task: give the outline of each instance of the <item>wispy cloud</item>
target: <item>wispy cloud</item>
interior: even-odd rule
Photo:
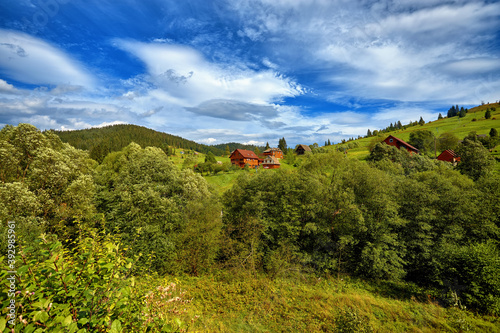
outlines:
[[[68,84],[88,87],[92,87],[94,83],[93,77],[85,70],[83,65],[74,60],[61,50],[42,40],[23,33],[8,30],[0,29],[0,70],[3,75],[17,81],[30,84],[51,85]]]

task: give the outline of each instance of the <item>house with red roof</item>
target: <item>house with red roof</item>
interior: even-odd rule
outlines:
[[[407,150],[409,152],[418,154],[419,150],[411,145],[402,140],[391,135],[390,135],[382,142],[384,142],[389,145],[397,147],[399,149],[403,148]]]
[[[460,162],[460,156],[459,156],[452,150],[444,150],[437,158],[438,160],[443,161],[449,162],[455,165],[459,162]]]
[[[248,166],[253,168],[258,166],[261,164],[262,160],[258,158],[258,156],[253,151],[241,149],[236,149],[236,150],[232,152],[230,156],[231,162],[234,165],[236,165],[242,168],[246,166],[248,163]]]

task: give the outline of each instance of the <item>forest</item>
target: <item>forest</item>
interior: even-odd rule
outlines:
[[[150,146],[158,147],[164,150],[167,155],[171,155],[175,154],[175,149],[180,148],[205,153],[211,152],[215,155],[223,155],[227,150],[231,151],[238,148],[254,150],[257,147],[253,145],[244,145],[236,143],[228,143],[221,145],[213,145],[211,146],[197,143],[193,141],[169,134],[152,130],[141,126],[133,125],[113,125],[102,128],[94,128],[72,131],[52,131],[60,137],[63,142],[67,142],[76,148],[89,151],[89,157],[101,163],[108,153],[121,150],[131,142],[134,142],[143,147]]]
[[[164,149],[133,143],[109,152],[99,161],[92,159],[92,148],[65,143],[52,131],[41,132],[29,123],[0,129],[0,241],[2,314],[0,321],[0,331],[33,332],[98,332],[253,331],[318,331],[365,332],[407,329],[388,326],[391,321],[372,309],[365,314],[353,304],[324,313],[318,310],[305,319],[289,313],[293,308],[275,291],[287,289],[291,294],[297,284],[308,290],[320,286],[329,293],[300,296],[314,308],[333,294],[344,295],[361,284],[391,286],[386,298],[408,299],[406,304],[435,304],[446,311],[442,322],[424,319],[407,319],[417,332],[430,331],[500,330],[500,174],[492,172],[495,161],[475,135],[468,136],[457,146],[464,161],[456,167],[423,155],[415,155],[380,143],[376,144],[367,160],[358,160],[335,150],[317,149],[302,158],[296,167],[254,172],[237,169],[235,184],[220,195],[201,175],[173,163]],[[265,315],[267,327],[262,327],[245,318],[246,328],[226,326],[208,319],[229,312],[215,295],[228,286],[235,288],[223,303],[244,311],[246,305],[234,301],[242,294],[270,295],[257,312],[272,306]],[[16,265],[16,325],[9,326],[9,268],[9,258]],[[177,279],[199,291],[196,298],[178,286]],[[15,232],[15,246],[9,248],[9,236]],[[306,326],[285,327],[284,321]],[[11,248],[15,249],[15,256],[7,256]]]

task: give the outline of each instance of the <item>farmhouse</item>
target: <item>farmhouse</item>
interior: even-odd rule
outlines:
[[[438,160],[443,161],[449,162],[455,165],[459,162],[460,162],[460,156],[459,156],[452,150],[444,150],[437,158]]]
[[[258,157],[253,151],[240,149],[236,149],[236,150],[232,152],[230,156],[231,162],[234,165],[236,165],[242,168],[247,164],[251,167],[258,167],[261,161]]]
[[[303,155],[307,152],[312,152],[311,148],[307,145],[306,145],[301,144],[296,147],[295,151],[297,154],[298,155]]]
[[[399,149],[401,149],[401,147],[405,148],[408,152],[418,154],[419,152],[419,150],[411,145],[402,140],[390,135],[390,136],[386,138],[383,142],[384,142],[389,145],[397,147]]]
[[[265,150],[263,153],[263,155],[268,156],[273,156],[279,159],[283,159],[283,152],[278,148],[272,148]]]
[[[264,169],[272,169],[279,168],[280,166],[280,164],[279,159],[273,156],[266,156],[266,157],[263,162],[262,165]]]

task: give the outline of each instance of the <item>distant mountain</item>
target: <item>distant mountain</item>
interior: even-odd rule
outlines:
[[[232,143],[211,146],[197,143],[178,136],[156,131],[145,127],[134,125],[113,125],[106,127],[67,131],[53,131],[59,136],[63,142],[67,142],[76,148],[89,151],[90,157],[94,159],[100,163],[108,153],[121,150],[133,141],[143,147],[150,146],[158,147],[162,149],[168,154],[172,154],[174,150],[179,148],[192,150],[203,153],[211,152],[215,155],[221,156],[225,154],[226,146],[229,146],[230,151],[239,148],[254,150],[255,146]]]

